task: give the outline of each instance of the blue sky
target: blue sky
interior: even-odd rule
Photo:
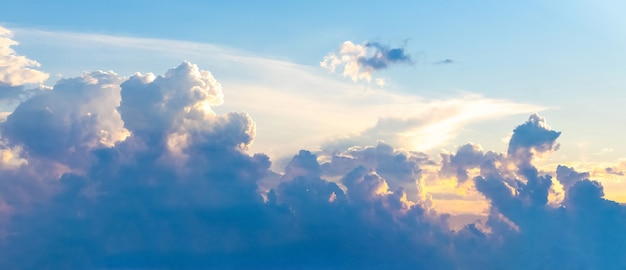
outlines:
[[[521,269],[574,267],[611,269],[626,265],[619,255],[623,250],[624,220],[626,149],[623,144],[625,103],[626,22],[621,13],[626,7],[621,1],[444,1],[312,1],[307,3],[234,1],[162,1],[56,2],[23,0],[5,3],[0,11],[0,177],[7,180],[0,183],[0,250],[12,250],[0,267],[26,269],[50,265],[56,268],[244,268],[254,266],[351,268],[375,265],[402,268],[409,265],[440,269],[462,269],[464,265],[480,265],[497,269],[512,265]],[[77,251],[52,254],[43,250],[73,250],[64,243],[76,243]],[[556,249],[558,254],[548,258],[526,260]],[[41,248],[36,257],[28,261],[26,251]]]

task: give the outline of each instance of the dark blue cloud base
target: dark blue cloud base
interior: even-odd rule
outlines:
[[[17,150],[27,163],[0,169],[0,194],[3,210],[0,269],[626,269],[626,224],[624,206],[605,199],[602,185],[569,167],[559,166],[553,176],[541,174],[532,163],[534,155],[555,151],[560,133],[549,129],[542,118],[535,115],[514,130],[507,153],[485,152],[471,144],[460,147],[456,153],[442,155],[442,162],[434,161],[424,154],[400,151],[386,145],[350,150],[320,164],[316,155],[304,150],[295,155],[281,175],[270,170],[270,159],[264,154],[249,155],[245,150],[254,138],[254,123],[246,113],[216,114],[206,108],[221,104],[219,86],[210,74],[187,62],[161,76],[137,75],[125,80],[112,73],[94,72],[82,77],[58,81],[53,90],[39,93],[22,102],[0,127],[3,149]],[[456,232],[450,229],[447,215],[438,214],[425,199],[407,200],[406,193],[421,194],[414,182],[422,178],[420,166],[438,164],[441,176],[454,176],[460,183],[471,181],[492,204],[486,224],[471,224]],[[548,204],[548,195],[556,180],[566,189],[561,205]],[[107,144],[102,142],[122,126],[130,133],[130,137]],[[261,191],[261,183],[269,178],[280,183],[264,195]],[[387,60],[408,61],[403,52],[387,51]],[[481,173],[472,179],[469,172],[477,168]],[[371,66],[378,65],[376,61],[366,59]]]
[[[391,48],[378,42],[367,42],[364,46],[368,48],[373,48],[372,56],[362,56],[357,59],[357,61],[361,66],[375,70],[379,70],[386,69],[391,64],[397,64],[401,63],[408,64],[412,64],[414,63],[410,55],[406,53],[405,48]]]

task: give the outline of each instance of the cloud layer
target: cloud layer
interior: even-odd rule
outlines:
[[[55,53],[41,54],[36,50],[31,51],[35,57],[45,59],[49,68],[66,77],[80,77],[85,70],[114,70],[119,74],[132,74],[139,70],[145,72],[168,69],[172,63],[187,59],[219,75],[220,82],[228,89],[228,101],[215,109],[222,113],[233,111],[244,111],[253,116],[258,126],[254,144],[249,147],[251,151],[266,153],[274,158],[273,169],[282,170],[288,158],[302,148],[314,150],[331,140],[345,142],[339,138],[348,137],[347,148],[356,145],[375,145],[378,139],[398,147],[423,151],[445,147],[451,143],[464,143],[455,139],[467,134],[478,123],[491,123],[490,120],[543,111],[545,107],[466,93],[454,93],[450,96],[424,97],[408,92],[393,92],[370,88],[364,90],[363,86],[329,75],[326,71],[316,67],[296,64],[291,62],[257,56],[247,52],[218,45],[183,41],[65,32],[52,32],[25,28],[15,30],[15,35],[24,45],[45,44],[45,50]],[[500,141],[496,142],[488,147],[499,147]],[[504,124],[499,126],[504,131],[508,127]],[[66,61],[74,58],[81,61]]]
[[[317,154],[303,149],[293,156],[281,172],[270,171],[271,159],[263,153],[248,153],[257,133],[255,121],[246,112],[216,112],[225,100],[221,85],[210,73],[186,61],[160,75],[138,73],[126,79],[112,72],[97,71],[58,81],[50,91],[37,93],[21,102],[0,127],[0,269],[248,269],[252,268],[273,269],[305,268],[314,269],[514,269],[618,269],[626,267],[624,256],[626,236],[626,209],[621,204],[605,199],[603,184],[570,166],[559,166],[548,172],[536,168],[536,160],[558,150],[560,132],[553,130],[541,116],[534,114],[514,129],[505,153],[483,150],[479,144],[467,144],[436,159],[420,152],[400,149],[385,143],[342,148]],[[457,186],[481,194],[489,204],[486,220],[474,222],[452,231],[451,215],[439,212],[429,191],[429,185],[452,179]],[[401,59],[401,53],[370,45],[387,53],[386,60]],[[378,125],[404,126],[392,121]]]

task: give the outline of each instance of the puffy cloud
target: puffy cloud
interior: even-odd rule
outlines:
[[[38,62],[21,55],[18,55],[11,47],[19,44],[12,39],[13,33],[9,30],[0,26],[0,99],[15,99],[29,93],[24,93],[23,85],[28,84],[37,84],[42,83],[48,79],[49,75],[39,70],[32,69],[41,66]],[[35,91],[38,89],[30,90],[31,91]]]
[[[621,205],[603,198],[604,194],[602,185],[598,182],[587,179],[589,173],[580,173],[566,166],[558,166],[556,171],[557,179],[564,185],[565,199],[560,206],[547,204],[549,192],[553,192],[551,175],[539,175],[538,171],[532,164],[532,153],[553,150],[559,133],[546,127],[537,115],[532,115],[529,121],[515,129],[514,134],[509,145],[509,155],[500,161],[490,161],[481,165],[480,175],[474,179],[477,189],[491,201],[492,208],[487,225],[492,229],[487,238],[498,237],[501,249],[491,255],[506,258],[507,263],[527,269],[560,268],[611,268],[625,266],[626,262],[618,255],[625,251],[621,245],[625,231],[623,225],[626,220],[626,209]],[[513,163],[516,167],[506,165],[506,158]],[[553,254],[548,257],[543,254]]]
[[[42,266],[58,268],[204,268],[294,267],[298,265],[330,268],[384,266],[396,268],[411,264],[448,269],[454,264],[447,260],[451,245],[446,219],[409,200],[401,185],[415,183],[420,177],[419,163],[430,162],[423,154],[400,152],[387,145],[352,152],[355,163],[334,171],[342,175],[338,183],[321,179],[328,168],[319,164],[315,155],[303,150],[287,166],[281,184],[267,194],[265,201],[258,191],[258,183],[269,174],[270,160],[263,154],[248,155],[244,150],[254,139],[254,122],[244,113],[217,114],[210,108],[221,103],[220,87],[209,74],[187,62],[161,76],[137,75],[125,80],[112,73],[95,72],[76,78],[59,81],[52,91],[37,95],[23,102],[2,126],[7,151],[18,147],[27,163],[2,169],[2,176],[13,180],[3,182],[2,194],[4,210],[1,223],[5,237],[0,243],[4,255],[0,263],[5,268],[36,269]],[[105,129],[127,131],[126,136],[107,144],[93,131]],[[29,131],[49,135],[51,142],[38,143],[39,138],[23,135]],[[49,174],[54,164],[67,169]],[[385,177],[400,183],[392,190]]]
[[[469,143],[458,148],[455,154],[449,153],[441,153],[442,162],[442,166],[439,174],[444,177],[455,176],[459,183],[463,183],[469,179],[468,170],[476,168],[483,164],[485,161],[492,160],[501,160],[503,156],[491,151],[484,153],[480,145]]]
[[[556,174],[557,179],[563,186],[566,191],[568,189],[577,182],[587,178],[591,175],[587,172],[580,173],[574,170],[574,168],[569,167],[561,165],[557,165]]]
[[[185,62],[176,68],[170,70],[163,76],[156,77],[152,74],[136,74],[121,85],[123,100],[119,109],[126,127],[132,132],[142,136],[149,136],[153,133],[159,133],[166,129],[173,129],[173,131],[186,127],[187,121],[200,120],[215,116],[210,107],[220,105],[223,101],[221,86],[212,76],[209,72],[199,70],[197,66],[187,62]]]
[[[602,183],[563,165],[556,168],[556,178],[564,186],[565,198],[558,206],[547,201],[553,185],[551,174],[540,173],[533,163],[536,155],[555,151],[560,133],[549,128],[542,117],[535,115],[514,130],[506,153],[486,151],[476,144],[465,144],[452,153],[443,153],[441,162],[419,152],[397,149],[386,143],[317,154],[303,150],[292,158],[282,173],[269,171],[271,161],[267,155],[247,153],[256,135],[256,126],[250,115],[241,112],[217,113],[214,108],[223,102],[222,88],[211,74],[186,61],[162,75],[137,74],[125,79],[112,72],[92,72],[76,78],[60,80],[50,91],[37,93],[23,101],[0,125],[0,263],[1,269],[155,269],[254,268],[395,269],[418,268],[436,269],[505,268],[538,269],[575,268],[598,269],[624,268],[626,208],[605,198]],[[450,229],[450,216],[437,211],[429,198],[427,177],[435,177],[429,181],[445,181],[453,175],[458,184],[472,185],[491,203],[486,221],[469,224],[455,232]],[[268,177],[277,181],[267,194],[262,186]]]
[[[12,114],[10,114],[0,128],[3,138],[9,141],[11,145],[18,145],[23,148],[28,156],[47,159],[51,162],[59,162],[71,167],[80,164],[89,159],[89,153],[93,148],[112,146],[117,142],[123,140],[128,134],[118,112],[114,109],[120,104],[120,84],[123,80],[114,73],[97,71],[85,74],[81,77],[60,80],[54,87],[52,91],[47,91],[33,97],[19,104]]]
[[[6,258],[1,262],[9,268],[39,268],[43,265],[56,268],[129,267],[172,267],[166,262],[174,260],[184,268],[194,266],[202,254],[214,256],[201,260],[200,265],[216,260],[220,251],[236,236],[246,240],[247,215],[256,211],[264,204],[255,184],[268,170],[270,163],[267,157],[261,154],[249,156],[242,149],[251,143],[254,133],[254,124],[246,114],[236,113],[217,115],[209,106],[221,104],[221,90],[210,74],[189,63],[184,63],[160,77],[136,75],[125,81],[111,73],[94,72],[79,78],[62,80],[48,93],[38,95],[22,103],[2,126],[8,145],[22,146],[29,164],[3,173],[20,175],[23,182],[32,181],[27,175],[21,175],[21,170],[47,169],[35,163],[55,160],[70,168],[81,166],[81,170],[67,171],[53,182],[48,182],[49,200],[39,207],[29,210],[12,200],[6,203],[14,209],[7,229],[9,236],[3,244],[12,246],[13,259]],[[108,143],[97,132],[108,128],[110,132],[128,129],[130,136]],[[40,256],[25,261],[28,249],[39,249]],[[74,242],[74,249],[49,253],[43,250],[62,250],[67,241]],[[33,187],[21,189],[25,196],[37,196]],[[172,133],[183,138],[184,143],[176,144],[171,142]],[[28,133],[41,134],[51,140],[46,142]],[[197,235],[199,228],[210,228],[205,235]],[[248,244],[243,241],[232,244],[235,249]],[[237,226],[239,233],[228,233],[230,226]],[[182,258],[191,260],[186,265]],[[54,175],[46,180],[55,180]]]
[[[19,176],[19,181],[4,182],[3,196],[7,211],[3,225],[7,236],[2,242],[2,249],[7,255],[0,263],[7,268],[39,268],[43,265],[56,268],[151,268],[174,267],[188,268],[207,267],[293,266],[303,264],[335,267],[341,263],[333,254],[352,246],[349,265],[401,263],[410,258],[411,248],[390,258],[386,246],[416,230],[425,236],[433,233],[428,229],[386,230],[398,218],[427,224],[431,217],[409,204],[402,190],[390,191],[384,179],[370,172],[351,185],[353,189],[351,202],[337,185],[319,178],[321,170],[315,156],[303,150],[289,165],[284,176],[286,181],[268,195],[266,204],[258,192],[257,183],[269,173],[269,159],[261,154],[251,156],[242,151],[254,138],[254,124],[247,115],[238,113],[216,114],[210,108],[222,102],[219,86],[209,74],[188,63],[184,63],[162,76],[136,75],[124,81],[112,73],[94,72],[78,78],[59,81],[52,91],[38,95],[22,103],[2,126],[8,146],[22,147],[27,163],[20,167],[3,171],[4,176]],[[34,186],[18,186],[34,180],[30,174],[50,170],[36,163],[53,161],[70,169],[59,175],[48,175],[39,186],[47,191],[45,199],[37,193]],[[112,127],[130,132],[127,136],[107,145],[93,132]],[[20,190],[25,197],[38,197],[37,207],[27,207],[5,192]],[[371,241],[388,243],[376,249],[361,250],[355,243],[367,244]],[[40,145],[39,138],[23,136],[29,132],[49,135],[51,141]],[[394,162],[387,159],[380,168],[392,176]],[[435,258],[420,260],[432,266],[446,263],[443,257]],[[367,215],[368,208],[378,206],[376,217]],[[297,251],[289,261],[281,256],[291,250]],[[419,247],[418,237],[405,245]],[[393,150],[388,146],[381,152],[392,156]],[[361,261],[361,254],[369,256],[369,262]],[[369,238],[362,237],[373,230],[377,232]],[[388,211],[396,213],[395,218],[385,215]],[[410,170],[401,173],[408,176],[415,173]],[[436,247],[437,242],[431,239],[429,245]],[[326,249],[320,249],[321,245],[331,245]],[[105,120],[114,120],[110,127]],[[343,233],[354,230],[349,237]],[[439,233],[444,237],[445,226]],[[367,223],[378,219],[378,224]],[[64,246],[71,241],[72,247]]]
[[[507,152],[510,155],[515,155],[525,162],[529,162],[534,153],[541,153],[558,149],[558,144],[555,142],[561,133],[550,129],[545,120],[545,119],[536,114],[534,114],[529,117],[528,121],[514,129],[513,134],[509,142],[509,146]]]
[[[601,185],[566,167],[557,168],[558,181],[571,183],[563,209],[545,204],[550,177],[512,171],[506,163],[528,165],[507,160],[519,156],[485,152],[476,144],[463,145],[456,153],[444,154],[441,173],[454,173],[461,182],[468,177],[467,170],[480,168],[480,176],[475,179],[476,186],[493,204],[487,223],[469,224],[457,232],[449,230],[448,215],[436,213],[424,197],[423,166],[438,166],[426,154],[399,150],[381,142],[377,147],[354,148],[322,158],[303,150],[288,163],[279,183],[263,197],[258,191],[261,180],[271,174],[269,157],[261,154],[249,155],[244,150],[254,139],[254,124],[248,115],[239,113],[216,114],[211,108],[222,103],[222,93],[211,75],[186,62],[161,76],[137,74],[125,81],[112,73],[95,72],[76,78],[59,81],[52,91],[40,94],[23,102],[2,126],[5,149],[24,157],[27,163],[1,169],[2,176],[18,179],[3,183],[1,216],[4,236],[0,246],[6,255],[0,263],[7,268],[39,268],[43,265],[58,268],[134,268],[279,267],[364,268],[373,267],[404,268],[408,266],[455,269],[478,263],[491,268],[500,268],[512,263],[530,268],[555,267],[559,261],[537,255],[552,249],[569,256],[581,252],[593,253],[564,265],[604,266],[594,258],[612,250],[601,246],[589,247],[574,244],[584,240],[605,239],[609,234],[584,235],[608,223],[611,233],[621,233],[617,221],[624,217],[620,206],[604,199]],[[35,143],[38,139],[19,135],[27,125],[52,139],[54,148]],[[106,144],[92,131],[105,129],[127,131],[126,136]],[[43,165],[51,160],[71,169],[59,174],[40,175],[53,169]],[[516,246],[535,260],[529,262],[512,255]],[[101,117],[86,121],[83,116],[90,112]],[[75,135],[63,140],[57,139],[73,132],[65,130],[75,130]],[[85,162],[70,158],[80,152]],[[538,144],[528,144],[520,147],[531,148]],[[53,112],[43,116],[35,112]]]
[[[288,233],[299,233],[299,244],[295,245],[297,253],[285,253],[286,257],[295,258],[307,267],[320,267],[333,269],[382,267],[401,268],[411,265],[444,269],[451,268],[454,264],[448,261],[452,235],[448,232],[445,220],[427,211],[422,207],[407,200],[402,188],[392,191],[383,177],[375,172],[363,166],[356,167],[343,176],[340,182],[346,189],[345,193],[337,184],[319,178],[319,165],[315,165],[310,152],[300,152],[289,165],[302,164],[299,168],[303,170],[310,169],[311,173],[301,175],[280,185],[276,192],[279,206],[289,209],[294,217],[292,226],[297,230],[290,229]]]
[[[345,41],[341,46],[338,53],[331,53],[324,57],[323,61],[320,62],[320,66],[329,70],[332,72],[336,72],[338,68],[342,69],[342,76],[349,77],[354,81],[363,80],[370,82],[374,72],[388,68],[390,65],[401,64],[414,64],[411,56],[407,54],[404,48],[392,48],[378,42],[366,42],[362,44],[355,44],[350,41]],[[381,81],[377,81],[377,84],[381,84]]]
[[[332,154],[329,161],[322,163],[321,167],[324,175],[328,177],[344,176],[349,172],[361,167],[366,170],[385,179],[385,185],[389,186],[391,190],[397,190],[402,188],[410,200],[417,202],[426,202],[427,199],[424,192],[421,165],[431,165],[436,164],[426,154],[418,152],[403,151],[396,149],[385,143],[379,142],[376,147],[352,148],[346,151]]]

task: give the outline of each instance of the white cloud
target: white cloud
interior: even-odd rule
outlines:
[[[349,147],[353,145],[371,145],[379,140],[411,150],[428,151],[444,146],[461,133],[464,127],[477,122],[501,118],[516,114],[523,114],[543,110],[540,106],[521,104],[505,100],[492,99],[474,94],[465,94],[458,97],[443,100],[423,99],[413,96],[399,95],[395,96],[396,101],[374,106],[357,108],[362,111],[372,111],[379,112],[379,116],[377,123],[368,127],[357,134],[334,140],[325,146],[332,152],[335,148]],[[371,99],[377,99],[373,95]]]
[[[1,125],[2,139],[8,140],[13,144],[23,147],[30,156],[45,159],[51,163],[82,164],[78,167],[84,167],[89,161],[89,152],[95,148],[109,147],[126,138],[128,133],[119,114],[115,109],[120,103],[120,83],[124,80],[112,72],[94,71],[75,78],[63,79],[57,82],[53,89],[34,96],[20,103]]]
[[[376,42],[366,42],[362,44],[356,44],[350,41],[344,41],[337,53],[330,53],[320,62],[320,66],[335,74],[339,68],[343,77],[348,77],[354,81],[364,80],[368,82],[372,81],[372,74],[377,71],[388,68],[389,65],[399,63],[405,63],[409,64],[413,63],[410,55],[406,54],[403,48],[391,48]],[[376,83],[380,85],[380,79],[376,79]]]
[[[13,33],[9,30],[0,26],[0,84],[5,84],[9,86],[17,86],[27,84],[34,84],[41,83],[48,79],[49,75],[33,68],[41,66],[38,62],[17,54],[11,47],[19,43],[12,39]]]

